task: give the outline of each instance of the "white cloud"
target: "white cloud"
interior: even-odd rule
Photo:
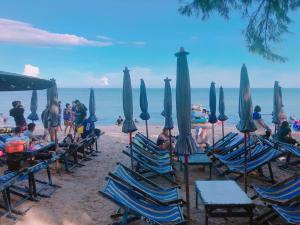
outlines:
[[[24,65],[24,67],[23,74],[28,76],[39,77],[40,73],[40,71],[39,67],[31,65],[32,64],[28,64]]]
[[[110,41],[113,39],[107,36],[102,35],[98,35],[97,38],[101,40]]]
[[[104,87],[109,86],[109,78],[105,77],[107,76],[98,77],[94,75],[90,74],[88,76],[87,74],[84,84],[85,86],[96,87]]]
[[[96,41],[87,39],[83,37],[72,34],[53,33],[42,29],[36,28],[31,24],[18,21],[0,18],[0,42],[9,43],[14,43],[31,45],[46,46],[95,46],[100,47],[109,46],[113,43],[107,40],[103,41]]]
[[[106,77],[101,77],[100,80],[100,84],[103,86],[108,86],[109,84],[109,79]]]

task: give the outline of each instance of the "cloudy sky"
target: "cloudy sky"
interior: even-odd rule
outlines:
[[[239,72],[242,64],[246,63],[250,77],[252,87],[271,87],[274,80],[279,80],[284,87],[299,87],[300,77],[300,15],[291,15],[294,22],[289,29],[293,32],[284,37],[284,42],[276,46],[276,51],[288,57],[288,63],[279,63],[269,62],[247,51],[242,33],[246,23],[237,16],[232,16],[232,20],[226,21],[214,16],[209,21],[203,22],[195,18],[182,17],[177,10],[181,2],[174,0],[88,0],[53,0],[43,1],[29,0],[25,1],[14,0],[0,2],[0,70],[19,73],[46,78],[55,78],[60,87],[122,87],[122,71],[126,65],[131,71],[133,86],[138,87],[140,78],[144,78],[148,87],[163,87],[163,77],[175,78],[176,60],[174,53],[182,46],[191,53],[188,57],[192,87],[208,87],[211,81],[226,87],[237,87],[239,82]]]

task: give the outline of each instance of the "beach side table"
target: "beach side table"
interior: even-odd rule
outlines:
[[[210,158],[205,154],[207,153],[194,153],[196,154],[189,155],[188,158],[189,159],[188,164],[191,165],[197,165],[208,166],[209,168],[209,179],[211,179],[212,175],[212,162]],[[179,157],[180,165],[180,169],[182,172],[182,165],[184,161],[184,157],[182,156]]]
[[[208,216],[213,217],[218,217],[222,218],[231,217],[249,217],[249,224],[252,225],[253,223],[253,212],[254,204],[250,198],[245,194],[235,181],[223,181],[195,181],[196,199],[196,208],[198,208],[198,198],[200,198],[204,206],[205,212],[205,224],[208,225]]]

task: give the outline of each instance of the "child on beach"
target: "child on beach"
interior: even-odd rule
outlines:
[[[69,135],[71,133],[73,120],[72,109],[71,105],[68,103],[67,103],[65,108],[63,112],[63,116],[65,128],[64,132],[65,136],[68,132]]]
[[[253,115],[252,115],[254,123],[255,124],[257,129],[255,133],[262,136],[267,135],[269,133],[271,133],[271,129],[269,127],[264,121],[262,118],[261,113],[261,107],[258,105],[256,105],[254,109]]]

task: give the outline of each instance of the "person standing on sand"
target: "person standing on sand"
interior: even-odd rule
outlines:
[[[15,121],[16,127],[20,127],[22,129],[20,130],[26,129],[26,121],[24,115],[24,111],[25,111],[22,105],[21,106],[21,101],[13,101],[12,104],[13,108],[9,111],[11,117],[13,117]]]
[[[271,130],[267,124],[266,124],[262,118],[261,113],[261,107],[258,105],[256,105],[254,109],[253,116],[252,115],[254,123],[256,126],[257,130],[254,132],[259,135],[264,136],[268,133],[268,135],[271,131]]]
[[[66,135],[66,133],[70,134],[71,133],[73,118],[71,105],[68,103],[67,103],[65,108],[63,112],[64,125],[65,125],[64,135]]]
[[[43,139],[46,141],[48,141],[49,131],[48,127],[49,123],[48,121],[49,119],[49,110],[47,105],[46,107],[43,111],[41,115],[42,123],[43,123],[44,131]]]
[[[76,130],[79,126],[83,125],[83,122],[87,115],[87,109],[83,103],[82,103],[78,100],[75,101],[76,105],[75,122],[75,128]]]
[[[61,101],[59,101],[58,104],[58,127],[57,125],[58,130],[62,131],[61,122],[62,118],[62,114]]]

